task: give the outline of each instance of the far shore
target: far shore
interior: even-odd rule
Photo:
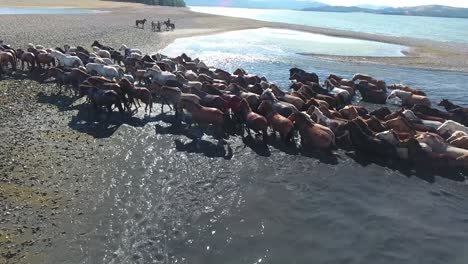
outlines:
[[[0,16],[0,23],[5,25],[11,24],[16,26],[0,28],[0,35],[9,43],[22,47],[31,42],[53,46],[68,44],[89,46],[92,41],[97,40],[116,46],[125,43],[148,52],[157,52],[179,38],[220,33],[230,31],[265,27],[294,30],[337,37],[350,38],[396,44],[408,47],[405,51],[405,57],[361,57],[333,56],[317,54],[304,54],[302,55],[315,56],[324,59],[360,63],[386,64],[426,69],[468,72],[468,45],[456,43],[438,42],[434,41],[372,34],[282,23],[275,23],[239,18],[220,16],[193,12],[187,8],[162,7],[122,2],[86,0],[75,1],[65,0],[60,2],[60,8],[79,8],[109,10],[110,14],[51,15],[16,15]],[[149,23],[153,20],[163,20],[169,18],[176,22],[177,28],[175,32],[154,33],[149,30],[149,24],[145,30],[139,30],[134,27],[134,19],[148,18]],[[59,8],[55,0],[5,0],[0,2],[0,7],[24,7]],[[28,23],[32,19],[39,21],[44,30],[38,31],[34,24]],[[67,31],[74,33],[66,35]]]

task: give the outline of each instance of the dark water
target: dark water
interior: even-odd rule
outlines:
[[[0,8],[0,15],[11,15],[34,14],[86,14],[101,13],[105,13],[108,11],[90,10],[85,9],[57,8]]]
[[[111,138],[103,140],[105,152],[98,158],[102,165],[94,175],[82,175],[92,181],[91,185],[100,195],[90,201],[84,222],[70,222],[70,229],[84,226],[83,235],[68,241],[55,249],[51,259],[59,263],[200,263],[204,264],[235,263],[468,263],[468,187],[458,173],[445,171],[437,172],[422,169],[414,170],[398,162],[376,157],[369,157],[338,151],[336,157],[313,156],[301,154],[274,141],[267,149],[251,141],[232,136],[224,148],[216,146],[210,135],[205,137],[198,149],[190,139],[200,131],[194,128],[188,131],[170,125],[171,118],[164,116],[153,116],[144,127],[121,126]],[[286,87],[289,66],[298,66],[317,72],[322,77],[332,72],[348,77],[357,72],[364,72],[391,82],[401,82],[421,88],[430,94],[433,102],[446,97],[467,106],[465,94],[468,75],[462,73],[418,70],[386,66],[329,62],[292,54],[274,59],[246,60],[244,56],[227,56],[219,53],[217,57],[201,56],[205,60],[218,67],[230,69],[241,66],[251,72],[263,74]]]

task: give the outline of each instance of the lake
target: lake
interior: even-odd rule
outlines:
[[[92,10],[82,9],[60,8],[0,8],[0,15],[12,15],[35,14],[83,14],[104,13],[108,13],[109,11]]]
[[[351,31],[393,36],[418,38],[439,41],[468,43],[468,35],[465,30],[468,28],[468,19],[407,16],[385,15],[361,13],[308,12],[304,11],[282,10],[256,9],[230,8],[213,7],[191,7],[192,11],[220,15],[246,18],[274,22],[286,23]]]

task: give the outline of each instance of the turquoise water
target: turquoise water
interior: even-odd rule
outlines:
[[[4,8],[0,8],[0,15],[10,15],[31,14],[83,14],[102,13],[106,13],[107,11],[92,10],[80,9],[71,9],[63,8],[65,9],[55,8]]]
[[[192,11],[221,15],[247,18],[273,22],[278,22],[344,30],[402,37],[408,37],[435,40],[435,41],[456,42],[468,43],[468,19],[406,16],[383,15],[360,13],[307,12],[302,11],[282,10],[247,9],[237,8],[202,7],[191,7]]]

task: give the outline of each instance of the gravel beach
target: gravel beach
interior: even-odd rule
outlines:
[[[48,263],[47,251],[58,241],[71,237],[80,237],[84,232],[78,228],[70,227],[64,228],[63,223],[86,217],[86,210],[93,207],[93,201],[88,198],[97,196],[96,180],[92,176],[96,167],[101,163],[100,157],[110,149],[104,142],[116,130],[102,128],[99,122],[79,123],[92,115],[80,105],[81,101],[75,101],[66,95],[59,95],[55,84],[41,82],[41,76],[35,75],[27,77],[23,72],[10,76],[4,76],[0,83],[0,263]],[[209,15],[196,13],[184,8],[154,7],[131,4],[101,2],[93,6],[86,5],[87,1],[77,1],[80,5],[72,5],[65,1],[64,7],[98,8],[112,12],[101,14],[62,15],[0,15],[0,39],[16,47],[25,47],[28,42],[53,47],[68,44],[89,47],[94,40],[115,47],[125,44],[149,53],[159,51],[178,38],[263,27],[272,27],[338,36],[387,42],[409,46],[408,58],[375,58],[310,55],[332,60],[398,65],[420,68],[468,72],[468,49],[467,45],[433,42],[340,31]],[[175,22],[177,29],[173,32],[154,33],[150,31],[151,20],[164,20],[168,18]],[[5,1],[1,5],[38,6],[40,2],[32,3],[25,1]],[[136,29],[133,20],[147,18],[149,22],[144,29]],[[139,126],[145,126],[140,122],[127,119],[127,123],[135,122]],[[55,1],[44,1],[43,6],[52,5]]]

